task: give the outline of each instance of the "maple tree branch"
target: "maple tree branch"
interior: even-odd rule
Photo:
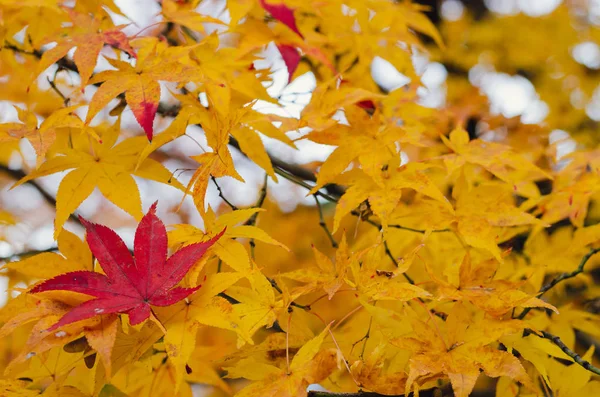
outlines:
[[[14,52],[32,56],[36,57],[37,59],[41,59],[43,55],[43,52],[35,49],[31,51],[24,50],[16,45],[9,42],[5,41],[3,48],[8,49]],[[67,70],[78,73],[78,69],[74,62],[65,57],[61,58],[56,63],[59,69]]]
[[[385,251],[387,255],[391,260],[397,269],[399,265],[397,261],[391,252],[387,240],[384,240],[384,245]],[[413,279],[404,272],[403,271],[403,275],[409,283],[414,285],[415,283]]]
[[[58,251],[58,247],[57,246],[53,246],[46,249],[40,250],[34,250],[24,251],[6,256],[0,256],[0,261],[5,261],[10,262],[14,259],[18,259],[20,260],[24,258],[24,257],[33,256],[42,253],[56,252]]]
[[[265,276],[275,290],[281,294],[284,292],[281,289],[278,285],[275,279]],[[311,309],[310,305],[302,305],[292,301],[289,306],[293,306],[299,308],[303,310],[310,311]]]
[[[56,208],[56,198],[49,193],[37,182],[33,180],[30,180],[26,182],[35,188],[42,196],[46,202],[54,208]],[[11,169],[4,165],[0,164],[0,171],[2,171],[18,181],[25,177],[27,175],[21,170],[17,170]],[[81,223],[78,217],[74,214],[70,214],[69,218],[79,224]]]
[[[540,297],[559,283],[563,281],[574,277],[583,272],[586,264],[592,256],[600,251],[600,247],[591,249],[587,254],[583,256],[578,266],[574,271],[562,274],[556,277],[549,282],[540,289],[537,295]],[[521,321],[531,310],[531,308],[525,308],[517,318]]]
[[[372,392],[360,390],[357,392],[342,392],[340,393],[324,391],[312,390],[307,392],[307,397],[404,397],[409,395],[401,394],[394,395],[386,394],[381,394],[376,392]],[[420,391],[419,396],[422,397],[431,397],[445,395],[449,391],[448,387],[433,387],[435,388]],[[475,391],[469,395],[473,397],[487,395]]]
[[[540,331],[543,337],[544,338],[550,340],[566,354],[574,360],[574,361],[585,369],[598,375],[600,375],[600,368],[593,365],[589,362],[585,360],[578,354],[565,345],[563,341],[559,337],[545,331]],[[540,336],[537,332],[532,330],[527,330],[531,333]]]
[[[51,88],[63,99],[63,103],[66,108],[68,106],[70,102],[70,98],[64,95],[58,88],[55,83],[56,75],[58,71],[58,69],[52,80],[48,77],[47,76],[47,80]]]
[[[267,194],[268,176],[265,172],[265,176],[263,186],[260,191],[258,200],[256,204],[255,204],[253,208],[261,208],[265,201]],[[244,224],[246,226],[255,226],[258,216],[259,212],[255,212]],[[249,242],[251,253],[251,258],[254,259],[255,257],[255,239],[251,238]]]
[[[318,209],[319,215],[319,225],[323,228],[329,239],[333,248],[338,248],[338,244],[333,235],[329,229],[325,221],[322,208],[318,198],[316,195],[313,195],[314,198]]]
[[[222,191],[220,186],[218,184],[215,177],[211,175],[211,178],[216,187],[218,191],[218,193],[222,200],[234,211],[238,209],[235,205],[230,202],[224,195]]]
[[[279,175],[289,180],[289,181],[307,189],[312,191],[313,187],[300,178],[293,174],[288,173],[287,171],[275,168],[275,172]],[[329,201],[337,203],[339,198],[334,197],[327,193],[324,193],[319,190],[313,194],[317,195],[326,199]]]

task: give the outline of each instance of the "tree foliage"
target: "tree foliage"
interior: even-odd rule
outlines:
[[[600,167],[597,130],[600,117],[600,16],[584,2],[564,2],[537,15],[528,8],[508,13],[470,1],[418,2],[382,0],[165,0],[134,5],[110,0],[1,1],[0,6],[0,82],[4,103],[0,133],[0,183],[5,187],[0,204],[1,275],[9,290],[0,314],[0,396],[121,396],[178,395],[291,396],[469,395],[480,392],[502,396],[554,396],[599,395],[600,291],[597,253],[600,249]],[[40,247],[36,228],[45,229],[47,247]],[[152,14],[141,27],[135,15]],[[52,232],[43,226],[53,218]]]

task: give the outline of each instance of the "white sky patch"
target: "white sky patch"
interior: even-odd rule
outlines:
[[[522,76],[516,75],[512,76],[504,73],[497,73],[485,66],[481,65],[476,65],[469,73],[469,78],[472,84],[479,87],[484,94],[490,99],[490,108],[493,113],[501,114],[505,117],[510,118],[518,116],[522,116],[522,121],[529,123],[537,123],[542,121],[548,113],[548,106],[540,99],[533,85],[529,80]]]
[[[424,87],[419,87],[417,92],[420,96],[419,103],[424,106],[432,108],[439,108],[445,104],[446,96],[446,87],[445,85],[448,73],[445,67],[441,63],[433,62],[427,65],[421,78],[421,81]]]
[[[449,21],[456,21],[462,18],[464,10],[464,6],[462,2],[458,0],[445,0],[442,4],[440,10],[442,18]]]
[[[410,82],[410,78],[400,72],[388,61],[378,56],[375,56],[371,64],[371,73],[374,81],[386,91],[390,92],[407,84]]]
[[[585,106],[586,113],[592,120],[596,121],[600,121],[600,84],[595,90],[593,94],[590,102]]]
[[[557,129],[552,131],[549,135],[549,144],[556,144],[556,160],[558,161],[565,156],[575,151],[577,147],[577,143],[570,137],[569,133],[563,130]]]
[[[527,15],[534,17],[538,17],[552,13],[562,2],[562,0],[484,0],[485,4],[492,12],[505,15],[513,15],[522,12]]]
[[[575,60],[579,63],[591,69],[600,69],[600,46],[595,43],[590,41],[586,41],[579,44],[575,46],[572,50],[572,55]]]

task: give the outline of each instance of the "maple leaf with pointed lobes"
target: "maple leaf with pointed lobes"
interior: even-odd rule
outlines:
[[[140,324],[151,315],[151,306],[169,306],[185,298],[201,287],[199,286],[191,288],[175,287],[190,269],[222,235],[223,231],[208,242],[192,244],[181,249],[167,259],[167,239],[166,228],[155,213],[157,203],[154,203],[139,224],[135,234],[133,258],[122,239],[110,228],[92,223],[80,217],[82,223],[86,229],[86,240],[92,252],[99,262],[106,275],[88,271],[79,271],[63,274],[43,282],[32,289],[29,293],[38,293],[47,291],[64,290],[87,294],[97,298],[85,302],[71,310],[48,330],[53,330],[70,323],[86,319],[99,314],[116,313],[128,313],[131,325]]]
[[[335,265],[328,257],[313,246],[312,247],[315,257],[317,267],[312,267],[299,269],[282,274],[283,277],[302,282],[313,283],[314,289],[321,288],[327,293],[330,301],[336,293],[345,283],[344,279],[350,268],[351,263],[356,260],[356,255],[349,250],[345,234],[343,234],[342,239],[336,252],[335,259]]]
[[[418,390],[418,386],[434,379],[445,377],[449,378],[456,397],[466,397],[470,394],[481,371],[490,377],[506,376],[521,382],[526,388],[533,390],[534,386],[518,358],[507,352],[498,350],[492,346],[500,337],[521,332],[526,324],[517,320],[498,320],[490,318],[475,318],[465,305],[456,302],[445,322],[435,317],[425,322],[418,318],[415,312],[407,307],[405,319],[411,326],[412,332],[400,337],[391,339],[390,343],[395,346],[412,352],[406,384],[405,394],[408,395],[412,389]]]
[[[128,62],[112,59],[106,59],[110,64],[118,70],[107,70],[96,74],[90,79],[89,84],[102,83],[91,99],[85,121],[88,125],[96,115],[113,99],[125,92],[125,99],[139,124],[143,128],[149,141],[153,138],[153,124],[158,107],[161,93],[159,81],[179,82],[189,78],[190,68],[186,68],[177,61],[189,52],[189,47],[175,48],[177,49],[166,48],[153,37],[137,40],[141,42],[135,67]]]
[[[100,21],[85,14],[80,14],[66,8],[73,22],[73,33],[63,40],[59,40],[56,46],[49,50],[44,52],[38,66],[36,75],[38,75],[52,65],[67,55],[73,47],[77,47],[73,55],[73,59],[81,77],[81,89],[83,90],[87,84],[93,72],[99,54],[105,44],[109,45],[127,53],[131,57],[135,58],[136,54],[130,45],[127,37],[124,33],[120,31],[120,27],[116,27],[100,31]]]
[[[98,131],[102,139],[100,143],[87,138],[89,136],[72,134],[71,138],[72,146],[55,152],[53,157],[46,161],[37,169],[27,175],[13,186],[14,187],[36,178],[71,169],[61,182],[56,196],[57,200],[54,237],[57,238],[69,216],[97,187],[106,198],[138,220],[143,217],[141,198],[135,181],[131,174],[174,186],[181,190],[185,189],[162,164],[152,159],[147,158],[134,170],[137,157],[146,138],[142,136],[128,138],[114,145],[118,139],[120,119],[112,126],[105,129],[98,127],[89,129]]]
[[[38,166],[40,165],[48,150],[56,140],[57,129],[66,128],[84,128],[83,122],[74,113],[75,107],[69,107],[58,110],[54,112],[42,122],[38,128],[38,119],[34,113],[15,106],[21,124],[15,122],[0,124],[0,143],[18,141],[25,138],[30,142],[36,153]]]

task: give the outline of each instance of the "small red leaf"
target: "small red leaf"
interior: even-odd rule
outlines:
[[[208,242],[192,244],[181,249],[167,259],[167,236],[165,226],[155,214],[156,202],[141,221],[136,231],[133,258],[122,239],[110,228],[92,223],[80,218],[86,229],[86,240],[93,254],[97,259],[105,274],[87,271],[80,271],[63,274],[43,282],[35,287],[29,292],[34,293],[56,290],[65,290],[87,294],[96,297],[72,309],[50,328],[50,331],[67,324],[93,317],[100,314],[119,313],[128,313],[131,325],[139,324],[151,315],[151,305],[160,306],[169,306],[187,297],[201,286],[190,288],[174,288],[183,278],[189,270],[223,234],[224,230]]]
[[[298,29],[296,23],[294,15],[293,10],[284,4],[270,4],[265,0],[260,0],[260,3],[263,8],[273,16],[273,17],[287,26],[302,38],[303,36]]]
[[[371,100],[362,100],[364,101],[357,102],[357,106],[358,106],[366,110],[375,110],[375,105],[373,101]]]
[[[292,81],[293,75],[297,68],[301,58],[299,51],[295,47],[288,45],[276,45],[279,50],[285,63],[288,70],[289,77],[288,78],[288,84]]]

